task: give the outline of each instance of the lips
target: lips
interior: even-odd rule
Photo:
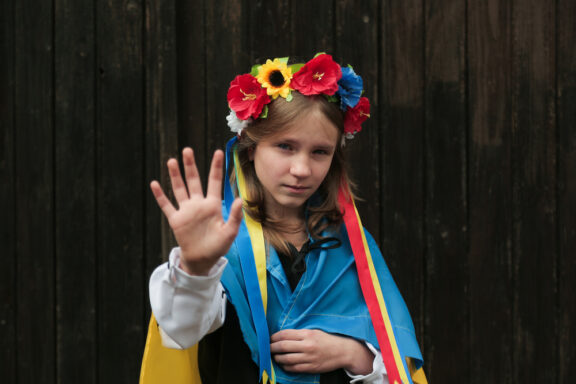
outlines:
[[[305,193],[310,190],[310,187],[297,185],[283,185],[288,191],[298,194]]]

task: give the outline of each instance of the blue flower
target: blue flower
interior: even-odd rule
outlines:
[[[363,82],[361,77],[357,75],[351,67],[342,67],[342,77],[338,82],[339,88],[337,93],[340,97],[340,107],[344,112],[348,107],[352,108],[356,106],[361,96],[363,89]]]

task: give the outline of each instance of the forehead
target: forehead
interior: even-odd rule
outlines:
[[[266,139],[268,140],[287,140],[308,142],[316,144],[329,145],[336,145],[339,139],[339,132],[337,127],[325,116],[319,110],[313,110],[308,113],[298,117],[283,129]]]

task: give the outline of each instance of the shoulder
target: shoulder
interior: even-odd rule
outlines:
[[[337,230],[329,231],[325,231],[322,236],[335,236],[339,238],[343,243],[347,243],[349,244],[351,240],[348,234],[346,227],[344,223],[342,223]],[[366,239],[367,244],[371,250],[374,248],[379,250],[378,244],[370,232],[364,227],[362,227],[364,235]]]

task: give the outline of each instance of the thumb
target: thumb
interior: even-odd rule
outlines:
[[[230,214],[227,222],[225,225],[226,229],[233,238],[237,235],[243,216],[242,211],[242,201],[240,198],[236,198],[233,203],[230,210]]]

